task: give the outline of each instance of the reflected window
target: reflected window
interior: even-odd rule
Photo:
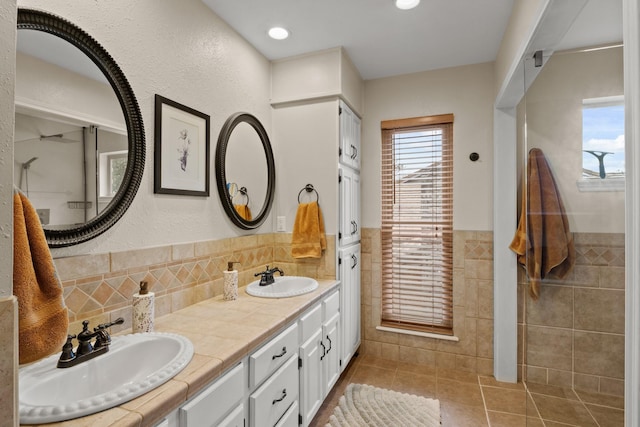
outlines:
[[[582,179],[588,180],[613,179],[623,179],[625,174],[624,104],[624,98],[620,96],[612,97],[587,99],[583,100],[582,117],[583,140],[582,145],[583,152],[582,169]]]
[[[128,150],[123,150],[121,151],[116,151],[100,153],[100,161],[99,159],[100,170],[99,174],[100,180],[100,198],[111,198],[116,194],[123,180],[126,171]]]

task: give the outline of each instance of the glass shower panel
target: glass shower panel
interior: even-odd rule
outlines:
[[[529,398],[527,408],[527,425],[540,425],[540,422],[585,426],[596,425],[624,425],[624,232],[624,149],[623,48],[617,47],[558,52],[544,59],[544,65],[537,69],[530,63],[524,69],[538,73],[517,110],[521,119],[520,171],[524,181],[520,193],[527,202],[526,231],[528,247],[519,276],[519,311],[522,376]]]

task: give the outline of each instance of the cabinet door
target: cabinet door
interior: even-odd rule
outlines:
[[[339,137],[340,141],[340,152],[339,161],[343,164],[358,170],[360,169],[360,120],[352,110],[342,101],[340,101],[340,133]]]
[[[340,206],[339,219],[340,217],[339,242],[339,246],[346,246],[360,241],[361,234],[360,231],[360,177],[359,173],[352,169],[348,168],[341,168],[339,182]]]
[[[323,387],[321,358],[325,352],[321,344],[322,338],[322,330],[319,326],[315,333],[300,348],[301,367],[300,370],[300,413],[302,417],[302,425],[307,426],[311,421],[320,407],[324,399]]]
[[[341,311],[342,323],[342,369],[344,369],[351,359],[354,353],[360,344],[361,338],[360,318],[361,320],[360,283],[361,276],[360,269],[360,244],[358,244],[339,250],[340,264],[340,278],[342,285],[341,295],[342,295]]]
[[[341,370],[340,361],[340,314],[338,313],[324,323],[322,330],[323,334],[322,339],[325,349],[325,353],[322,359],[323,377],[324,391],[323,395],[326,396],[336,383],[339,378]]]

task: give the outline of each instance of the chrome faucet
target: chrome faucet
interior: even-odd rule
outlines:
[[[66,368],[71,367],[91,359],[101,354],[108,352],[111,338],[107,328],[124,323],[124,319],[121,317],[112,322],[98,325],[91,333],[88,328],[89,323],[88,319],[83,321],[83,329],[78,335],[68,335],[66,343],[63,345],[62,352],[57,364],[57,368]],[[73,339],[77,337],[78,345],[75,352],[73,348]],[[95,342],[91,342],[95,337]]]
[[[274,283],[275,281],[273,274],[277,272],[282,276],[284,275],[284,271],[283,271],[277,267],[271,268],[270,270],[268,264],[265,271],[257,273],[253,276],[261,276],[259,286],[266,286]]]

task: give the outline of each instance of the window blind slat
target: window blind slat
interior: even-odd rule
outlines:
[[[382,122],[382,184],[381,188],[382,206],[382,325],[451,334],[453,325],[453,190],[452,115],[439,116]]]

